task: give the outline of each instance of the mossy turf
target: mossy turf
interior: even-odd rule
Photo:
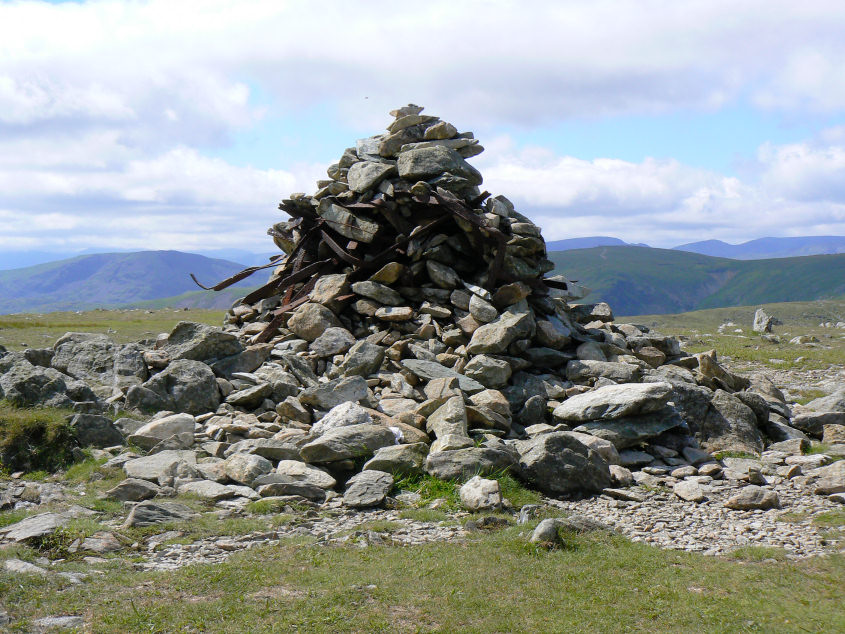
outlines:
[[[567,549],[547,551],[526,543],[532,524],[478,535],[463,543],[439,543],[420,546],[316,547],[300,540],[239,552],[223,564],[190,566],[173,572],[141,572],[116,559],[100,566],[106,574],[89,576],[83,584],[74,585],[53,575],[44,578],[0,572],[0,600],[22,632],[35,617],[59,614],[82,614],[94,632],[283,632],[292,631],[351,632],[829,632],[845,630],[845,561],[840,555],[797,562],[785,561],[780,552],[746,552],[733,561],[674,551],[665,551],[604,533],[570,536]],[[80,571],[81,564],[68,562],[59,566]]]
[[[32,479],[42,479],[50,472],[63,468],[73,460],[73,450],[77,445],[75,432],[67,422],[67,417],[73,412],[69,410],[46,408],[19,408],[6,401],[0,401],[0,473],[8,473],[21,470],[32,472]]]

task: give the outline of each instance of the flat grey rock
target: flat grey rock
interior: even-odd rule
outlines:
[[[132,509],[123,526],[130,527],[135,526],[142,527],[162,523],[187,520],[198,515],[189,507],[183,504],[168,502],[141,502]]]
[[[51,534],[61,527],[65,525],[70,521],[70,517],[62,514],[48,512],[28,517],[16,523],[0,528],[0,541],[20,543],[33,539],[40,538]]]
[[[375,470],[364,470],[348,480],[343,499],[344,505],[354,508],[366,508],[381,505],[392,488],[394,481],[393,474]]]
[[[415,359],[402,359],[401,364],[421,379],[430,380],[441,378],[456,378],[459,383],[459,388],[463,391],[469,393],[473,393],[481,391],[485,389],[484,385],[473,379],[457,372],[437,362]]]
[[[570,397],[553,411],[554,418],[565,421],[585,421],[617,418],[653,412],[662,408],[667,402],[672,392],[672,386],[668,383],[635,383],[601,387],[588,392]]]

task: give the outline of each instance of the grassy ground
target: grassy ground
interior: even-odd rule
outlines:
[[[819,327],[820,323],[845,321],[845,301],[816,301],[812,302],[796,302],[740,307],[722,308],[667,315],[644,315],[618,318],[618,321],[645,325],[665,334],[679,336],[685,340],[683,349],[692,354],[716,348],[720,356],[726,356],[736,361],[756,362],[776,369],[818,369],[832,365],[845,366],[845,329]],[[755,310],[762,306],[768,314],[778,318],[784,325],[774,326],[774,334],[780,339],[780,343],[771,343],[752,331],[751,326]],[[789,339],[800,335],[816,336],[820,343],[811,345],[790,344]],[[717,333],[718,326],[732,321],[735,325],[725,328],[723,333]]]
[[[377,631],[814,632],[845,631],[845,559],[843,555],[792,562],[779,550],[746,547],[727,560],[659,549],[605,534],[567,536],[565,548],[546,552],[527,543],[533,523],[492,533],[472,533],[466,542],[416,546],[317,546],[302,540],[241,552],[223,564],[191,566],[174,572],[144,572],[133,568],[134,552],[108,557],[79,585],[57,576],[11,575],[0,566],[0,608],[12,615],[15,630],[27,631],[30,620],[48,615],[81,614],[94,632],[170,632]],[[182,319],[220,324],[222,312],[158,310],[0,316],[0,344],[12,349],[47,346],[66,331],[108,332],[118,341],[130,341],[166,332]],[[717,348],[721,354],[765,360],[792,352],[788,344],[768,344],[750,334],[752,308],[707,310],[680,316],[642,316],[626,320],[689,336],[688,350]],[[64,559],[50,570],[91,572],[91,567],[65,551],[72,538],[89,535],[126,516],[121,504],[98,497],[122,478],[120,470],[98,474],[100,459],[74,465],[57,478],[86,487],[75,503],[103,512],[100,521],[77,519],[41,550],[22,547],[0,549],[0,561],[15,556],[32,561],[44,553]],[[300,510],[291,515],[260,501],[250,506],[251,516],[219,520],[206,502],[179,497],[202,515],[188,523],[140,529],[111,529],[127,546],[154,532],[177,528],[183,533],[173,540],[187,542],[212,535],[236,535],[305,519]],[[844,364],[840,331],[816,327],[841,313],[845,303],[771,306],[769,310],[786,323],[775,334],[816,334],[827,348],[797,347],[790,363]],[[407,508],[400,517],[422,521],[455,523],[445,510],[457,506],[455,484],[435,484],[424,478],[401,483],[403,488],[419,492],[425,501],[444,499],[443,509]],[[499,476],[504,493],[517,506],[537,501],[506,474]],[[831,530],[842,530],[841,512],[813,520]],[[748,339],[715,331],[726,320],[734,321]],[[0,526],[17,521],[31,511],[0,512]],[[381,522],[365,528],[390,534],[396,527],[392,522]]]
[[[299,540],[239,553],[223,564],[191,566],[174,572],[140,572],[117,560],[101,565],[104,575],[91,575],[83,584],[73,585],[62,579],[0,573],[0,598],[14,618],[62,614],[83,614],[94,632],[277,632],[295,630],[337,632],[415,631],[530,632],[566,631],[593,632],[821,632],[844,631],[845,622],[841,588],[845,587],[845,567],[841,555],[795,563],[781,561],[777,553],[749,552],[736,562],[653,548],[604,534],[568,536],[567,547],[549,552],[526,544],[531,524],[470,538],[466,543],[444,543],[413,547],[316,547]],[[67,563],[64,569],[79,569],[79,564]],[[25,620],[16,626],[25,632]]]
[[[18,546],[0,550],[0,607],[13,618],[13,631],[28,631],[30,621],[47,615],[83,614],[90,632],[275,632],[296,630],[335,632],[421,631],[746,632],[804,632],[841,631],[845,626],[845,555],[793,562],[780,549],[744,548],[723,559],[660,549],[606,533],[564,534],[564,547],[550,551],[527,543],[536,521],[498,531],[469,533],[466,541],[415,546],[317,546],[308,538],[284,540],[280,545],[239,552],[222,564],[189,566],[176,571],[139,571],[131,544],[167,530],[180,531],[164,543],[187,543],[213,535],[238,535],[307,520],[306,508],[283,512],[260,501],[250,505],[251,515],[220,520],[209,503],[185,496],[175,498],[201,514],[188,522],[133,529],[114,528],[125,513],[120,503],[99,499],[100,493],[122,479],[119,470],[101,471],[102,460],[89,459],[54,477],[68,483],[86,483],[87,491],[74,502],[103,512],[99,521],[79,518],[37,548]],[[73,540],[104,528],[113,532],[130,549],[92,566],[66,549]],[[89,576],[79,585],[52,573],[45,577],[4,572],[1,560],[13,557],[35,562],[45,554],[55,561],[50,572],[84,572]],[[436,488],[428,477],[403,483],[426,498],[454,503],[454,486],[447,482]],[[401,516],[417,520],[456,522],[442,510],[408,509]],[[500,482],[518,504],[536,501],[524,487],[500,474]],[[375,521],[358,528],[388,535],[400,527],[396,521]],[[813,521],[835,530],[843,524],[843,512],[832,512]],[[0,512],[0,526],[23,518],[28,512]],[[795,516],[788,521],[807,521],[807,517]]]
[[[218,326],[222,324],[224,310],[191,310],[163,309],[147,311],[139,310],[98,310],[82,312],[64,312],[33,314],[0,315],[0,344],[10,350],[20,350],[26,347],[49,347],[65,332],[87,332],[107,334],[120,343],[136,341],[146,338],[153,338],[160,333],[170,331],[179,321],[188,320]]]

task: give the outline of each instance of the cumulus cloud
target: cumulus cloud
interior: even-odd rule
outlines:
[[[234,137],[267,119],[299,121],[318,108],[334,118],[333,125],[358,130],[380,129],[385,111],[411,99],[449,117],[456,125],[492,135],[502,128],[543,127],[565,119],[712,110],[743,101],[796,115],[845,109],[845,15],[835,0],[796,3],[646,0],[642,2],[432,1],[417,9],[382,0],[364,3],[207,0],[98,1],[77,3],[7,2],[0,4],[0,242],[7,249],[38,245],[191,248],[239,245],[260,249],[265,228],[279,217],[274,203],[292,191],[312,191],[325,166],[288,163],[273,169],[259,169],[220,158]],[[498,139],[487,142],[489,158],[478,158],[491,190],[512,196],[555,238],[604,233],[663,246],[705,236],[731,240],[789,233],[844,233],[845,132],[831,128],[825,139],[759,149],[753,176],[740,180],[670,160],[581,159]]]
[[[49,119],[133,121],[164,124],[175,119],[182,125],[163,132],[214,143],[231,126],[245,125],[261,113],[249,101],[253,81],[290,109],[331,101],[348,117],[371,116],[410,97],[451,113],[495,123],[541,123],[567,116],[660,112],[679,107],[715,108],[751,89],[756,101],[769,107],[842,108],[845,104],[845,79],[840,71],[845,61],[845,16],[835,0],[805,3],[735,2],[704,0],[679,3],[662,0],[629,3],[601,0],[594,2],[429,2],[417,12],[383,0],[362,4],[223,0],[153,0],[130,3],[107,1],[53,5],[37,2],[12,2],[0,6],[0,123],[18,126]],[[145,133],[153,136],[157,127],[150,124]]]
[[[221,159],[204,156],[194,148],[179,146],[149,157],[137,158],[131,149],[124,146],[111,134],[94,133],[80,137],[65,137],[57,144],[42,139],[30,140],[13,139],[0,144],[0,247],[15,250],[43,246],[57,246],[69,251],[87,248],[157,248],[196,249],[237,246],[259,250],[274,250],[265,233],[266,228],[282,217],[275,204],[292,191],[311,189],[325,166],[301,164],[286,170],[261,169],[233,165]]]
[[[841,186],[843,170],[838,157],[845,157],[845,147],[830,147],[814,153],[801,146],[767,146],[760,149],[760,177],[752,181],[746,181],[669,160],[646,159],[639,163],[604,158],[588,160],[556,155],[535,148],[524,151],[512,150],[487,163],[484,169],[486,189],[496,192],[506,192],[522,211],[543,227],[546,240],[597,235],[613,235],[629,241],[665,247],[703,239],[721,239],[733,243],[770,235],[802,235],[845,234],[845,189]]]

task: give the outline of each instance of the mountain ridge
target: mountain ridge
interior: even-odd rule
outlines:
[[[243,264],[176,251],[140,251],[85,255],[13,270],[0,271],[0,313],[29,312],[45,312],[59,310],[76,310],[101,307],[113,307],[135,302],[177,295],[197,289],[189,274],[195,272],[201,281],[215,282],[230,276],[244,268]],[[240,282],[240,286],[254,286],[259,277]]]
[[[684,244],[672,247],[673,250],[692,252],[715,257],[723,257],[742,260],[763,259],[845,253],[845,236],[804,236],[782,238],[768,237],[760,238],[735,245],[718,240],[709,240]]]
[[[593,290],[582,302],[607,301],[618,315],[677,313],[708,308],[788,301],[805,301],[845,297],[845,254],[835,254],[759,260],[739,260],[715,257],[675,250],[624,246],[616,246],[549,253],[549,258],[556,266],[555,271]]]

